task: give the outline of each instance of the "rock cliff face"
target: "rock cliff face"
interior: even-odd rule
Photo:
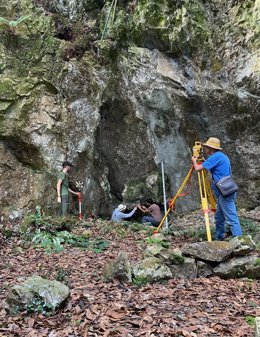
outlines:
[[[259,158],[260,154],[259,111],[259,26],[260,6],[259,1],[216,1],[182,0],[178,1],[162,0],[119,1],[69,0],[2,0],[0,6],[0,123],[0,205],[2,213],[8,213],[11,208],[34,207],[38,202],[51,212],[55,209],[55,192],[56,178],[62,162],[67,159],[73,162],[72,181],[80,180],[84,182],[84,210],[108,215],[112,207],[120,201],[135,203],[143,197],[151,196],[160,201],[162,197],[160,171],[160,163],[164,160],[169,198],[175,193],[190,167],[191,148],[195,140],[204,140],[211,135],[221,138],[225,151],[231,158],[234,175],[240,187],[239,200],[244,206],[253,207],[259,203],[260,193]],[[181,209],[191,209],[198,206],[196,192],[180,204]]]

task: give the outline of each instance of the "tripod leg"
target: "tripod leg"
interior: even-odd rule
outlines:
[[[209,212],[207,194],[205,182],[205,174],[204,170],[198,172],[199,187],[201,200],[202,209],[204,213],[205,223],[206,227],[207,239],[208,241],[212,241],[210,228],[209,217]]]
[[[207,173],[205,171],[205,179],[206,191],[208,196],[209,202],[211,206],[211,209],[215,214],[216,210],[216,204],[213,193],[212,189],[210,185]]]
[[[189,180],[191,176],[194,169],[193,164],[189,171],[182,184],[176,194],[170,201],[169,203],[171,207],[169,208],[167,212],[164,216],[156,230],[155,229],[154,233],[157,233],[161,228],[165,220],[170,212],[176,201],[179,195],[182,191],[185,186]]]
[[[160,223],[156,230],[155,229],[154,233],[158,233],[162,226],[165,220],[169,214],[171,210],[171,208],[168,208],[168,209]]]

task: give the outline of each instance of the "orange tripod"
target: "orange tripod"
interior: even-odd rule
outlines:
[[[209,218],[209,212],[211,211],[216,212],[216,204],[213,196],[213,192],[210,186],[206,170],[202,169],[204,170],[198,172],[198,177],[200,196],[202,209],[204,213],[206,229],[207,237],[207,241],[212,241],[211,236]],[[178,197],[183,196],[182,193],[183,190],[186,185],[191,179],[194,169],[193,164],[188,173],[180,187],[175,196],[170,200],[168,209],[155,232],[156,234],[162,227],[164,222],[171,210],[173,210],[175,204]],[[201,164],[204,160],[202,153],[202,147],[201,142],[195,142],[195,145],[193,147],[193,156],[197,156],[197,162]]]

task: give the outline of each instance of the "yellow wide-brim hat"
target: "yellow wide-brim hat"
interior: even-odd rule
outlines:
[[[223,150],[220,145],[220,140],[217,138],[211,137],[205,142],[207,143],[203,143],[203,146],[205,146],[215,149],[219,150]]]

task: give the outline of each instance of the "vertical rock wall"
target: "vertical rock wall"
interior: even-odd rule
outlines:
[[[38,202],[51,212],[56,212],[55,193],[56,178],[63,160],[67,159],[76,164],[72,171],[72,188],[78,179],[84,182],[84,210],[108,215],[115,204],[122,201],[133,204],[146,197],[151,196],[162,202],[160,163],[164,160],[167,180],[167,194],[170,198],[176,191],[189,169],[192,146],[195,140],[204,140],[211,135],[221,138],[226,153],[231,157],[234,175],[240,186],[239,200],[244,206],[253,207],[259,203],[260,192],[259,169],[259,65],[257,16],[259,12],[258,2],[246,1],[240,5],[231,1],[219,2],[181,1],[174,4],[170,1],[119,1],[115,13],[114,22],[107,20],[112,3],[99,1],[59,1],[29,0],[11,1],[3,0],[0,5],[1,14],[8,22],[30,15],[14,27],[2,20],[0,31],[0,203],[1,213],[8,213],[13,208],[33,208]],[[199,207],[196,188],[193,195],[180,202],[179,209],[184,210]]]

